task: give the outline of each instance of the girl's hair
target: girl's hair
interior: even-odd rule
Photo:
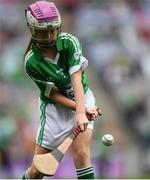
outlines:
[[[32,43],[32,39],[30,39],[30,40],[24,54],[24,58],[25,57],[27,53],[31,48]]]

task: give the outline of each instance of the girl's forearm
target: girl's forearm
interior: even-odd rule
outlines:
[[[76,112],[86,113],[85,112],[85,107],[84,92],[82,82],[81,83],[82,71],[80,70],[78,71],[73,74],[72,75],[72,81],[74,93],[76,105]]]
[[[76,105],[75,101],[72,100],[62,95],[59,91],[55,89],[56,90],[53,89],[49,97],[52,101],[63,106],[73,110],[76,110]]]

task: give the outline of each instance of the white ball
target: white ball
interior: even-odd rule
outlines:
[[[114,139],[112,135],[110,134],[105,134],[102,138],[102,140],[103,144],[107,146],[111,146],[114,142]]]

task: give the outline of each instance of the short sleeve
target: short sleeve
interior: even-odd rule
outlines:
[[[31,76],[30,77],[36,84],[39,88],[41,93],[42,94],[46,96],[47,97],[49,97],[51,92],[53,88],[56,88],[54,83],[53,82],[49,82],[43,81],[36,79]]]
[[[82,47],[79,41],[75,36],[68,34],[67,34],[63,37],[61,38],[65,39],[65,46],[67,47],[68,57],[69,73],[70,75],[74,73],[80,69],[82,69],[84,71],[85,69],[88,65],[88,61],[83,55],[82,51]]]
[[[35,83],[38,87],[40,91],[41,94],[47,97],[49,97],[49,96],[51,92],[52,88],[55,88],[55,84],[53,82],[47,81],[49,82],[42,80],[41,80],[37,77],[39,77],[39,73],[38,75],[36,71],[33,66],[34,65],[31,65],[27,60],[25,63],[25,70],[27,74]]]

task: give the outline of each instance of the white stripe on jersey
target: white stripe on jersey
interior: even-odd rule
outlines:
[[[66,35],[65,37],[60,37],[60,39],[69,39],[73,44],[75,48],[76,52],[80,52],[81,51],[79,47],[79,43],[76,37],[76,40],[75,37]]]
[[[67,36],[68,37],[62,37],[59,39],[68,39],[72,42],[74,47],[75,47],[76,52],[79,52],[80,50],[78,47],[77,43],[74,38],[73,40],[72,38]]]
[[[26,63],[29,58],[29,56],[30,58],[32,54],[33,56],[33,53],[31,49],[26,55],[25,58],[24,66],[26,66]]]
[[[27,73],[26,70],[26,63],[27,61],[33,54],[32,50],[30,50],[25,57],[24,68],[26,73]]]
[[[33,54],[33,52],[26,58],[25,59],[25,63],[24,63],[26,66],[26,63],[28,60]]]
[[[77,43],[79,48],[80,48],[80,44],[78,39],[76,39],[78,38],[74,36],[71,38],[75,39],[76,43]]]
[[[32,49],[29,51],[28,52],[25,57],[25,59],[29,57],[28,56],[32,53]]]
[[[30,54],[25,57],[26,62],[33,54],[33,52],[30,53]]]

